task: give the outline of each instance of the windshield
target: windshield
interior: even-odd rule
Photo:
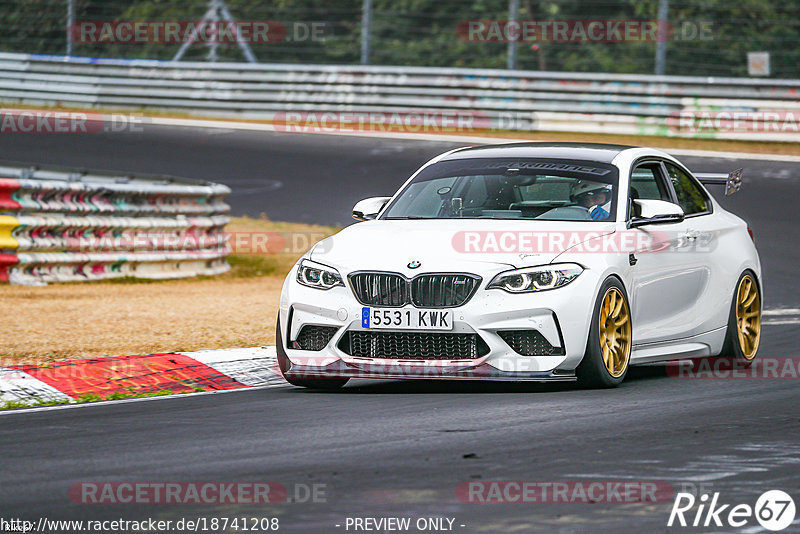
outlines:
[[[382,215],[383,219],[407,219],[478,218],[589,221],[614,221],[618,174],[614,166],[595,162],[546,159],[499,160],[494,158],[438,162],[424,169],[401,192]]]

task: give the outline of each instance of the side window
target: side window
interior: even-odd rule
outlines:
[[[646,199],[667,201],[671,202],[672,200],[663,179],[660,164],[655,162],[648,162],[635,167],[631,174],[630,191],[630,199]],[[633,215],[631,201],[631,216]]]
[[[710,211],[710,202],[706,195],[698,185],[683,171],[677,167],[669,163],[665,163],[671,181],[677,197],[678,203],[684,210],[685,215],[704,213]]]

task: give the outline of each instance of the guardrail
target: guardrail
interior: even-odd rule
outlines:
[[[175,110],[196,115],[286,121],[286,112],[337,113],[361,113],[363,117],[333,118],[332,129],[347,128],[360,121],[356,128],[393,129],[384,113],[397,113],[401,127],[413,133],[426,130],[401,123],[421,110],[477,113],[478,122],[471,122],[466,128],[553,131],[657,135],[682,137],[800,141],[800,80],[599,74],[417,67],[347,66],[174,62],[59,57],[22,54],[0,53],[0,102],[93,108]],[[304,124],[309,131],[318,126],[319,116]]]
[[[225,214],[230,210],[223,198],[231,192],[227,186],[166,176],[134,175],[51,167],[28,167],[0,162],[0,282],[35,285],[51,282],[82,281],[124,277],[149,278],[175,278],[223,273],[230,268],[225,259],[229,251],[224,227],[230,220]]]

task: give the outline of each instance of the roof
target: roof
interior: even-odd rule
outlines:
[[[462,159],[483,158],[546,158],[576,160],[586,160],[605,163],[611,163],[620,152],[638,147],[623,145],[595,143],[545,142],[525,142],[494,145],[486,145],[461,149],[453,152],[444,157],[441,161],[449,161]]]

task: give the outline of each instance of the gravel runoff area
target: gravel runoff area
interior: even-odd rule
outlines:
[[[235,253],[230,256],[231,271],[218,277],[167,281],[118,280],[105,282],[54,284],[44,287],[0,286],[0,301],[4,310],[3,327],[4,335],[0,336],[0,366],[67,359],[256,346],[274,344],[274,327],[281,286],[286,273],[305,250],[304,246],[336,231],[333,227],[283,223],[247,218],[234,218],[228,228]]]

